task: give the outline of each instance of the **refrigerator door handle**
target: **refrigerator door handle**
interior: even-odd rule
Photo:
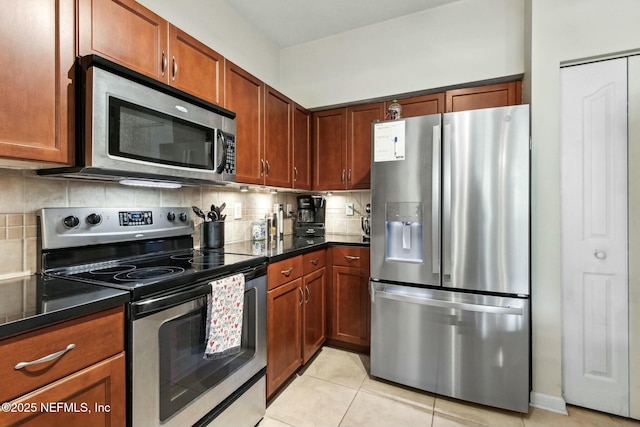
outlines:
[[[374,292],[377,292],[377,297],[387,299],[418,304],[420,305],[465,311],[496,314],[507,314],[522,315],[523,313],[522,308],[518,307],[482,305],[476,304],[448,301],[431,299],[418,297],[405,294],[399,294],[386,292],[373,287]]]
[[[432,161],[432,212],[431,216],[432,222],[431,226],[432,230],[432,272],[439,275],[440,269],[440,253],[439,249],[440,231],[440,189],[441,183],[440,179],[441,127],[441,125],[433,126]]]
[[[452,192],[451,179],[452,175],[451,150],[451,124],[445,124],[443,128],[443,193],[442,197],[443,209],[443,234],[442,239],[443,273],[443,282],[451,283],[451,274],[452,270],[451,265],[452,244],[451,215],[451,206]]]

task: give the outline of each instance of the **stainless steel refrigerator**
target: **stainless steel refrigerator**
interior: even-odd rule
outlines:
[[[373,123],[372,151],[371,258],[371,372],[374,376],[437,394],[516,411],[528,412],[530,386],[530,149],[528,104],[427,116]]]

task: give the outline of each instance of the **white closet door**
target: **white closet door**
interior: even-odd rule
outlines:
[[[623,416],[629,416],[628,274],[627,221],[627,60],[624,58],[570,67],[561,69],[561,160],[563,299],[563,380],[564,398],[569,403]]]
[[[631,261],[629,267],[629,305],[630,385],[630,417],[640,419],[640,56],[633,56],[628,58],[628,118],[629,174],[629,257]]]

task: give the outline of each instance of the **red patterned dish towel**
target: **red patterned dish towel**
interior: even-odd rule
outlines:
[[[244,274],[239,274],[211,282],[211,292],[208,296],[208,307],[207,330],[205,335],[206,343],[204,358],[209,359],[219,359],[239,352],[241,348],[241,342],[245,283]]]

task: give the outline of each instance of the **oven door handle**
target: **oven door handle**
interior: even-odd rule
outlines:
[[[164,309],[192,300],[208,295],[211,291],[211,286],[209,282],[186,290],[157,297],[144,299],[144,300],[131,303],[131,316],[133,320],[137,319]]]
[[[131,303],[131,317],[133,320],[176,305],[210,294],[211,290],[210,282],[219,278],[212,278],[206,283],[189,288],[185,290],[156,297],[153,297]],[[242,273],[245,275],[245,283],[255,279],[266,274],[266,264],[263,263],[257,266],[245,268],[230,274],[231,275]]]

